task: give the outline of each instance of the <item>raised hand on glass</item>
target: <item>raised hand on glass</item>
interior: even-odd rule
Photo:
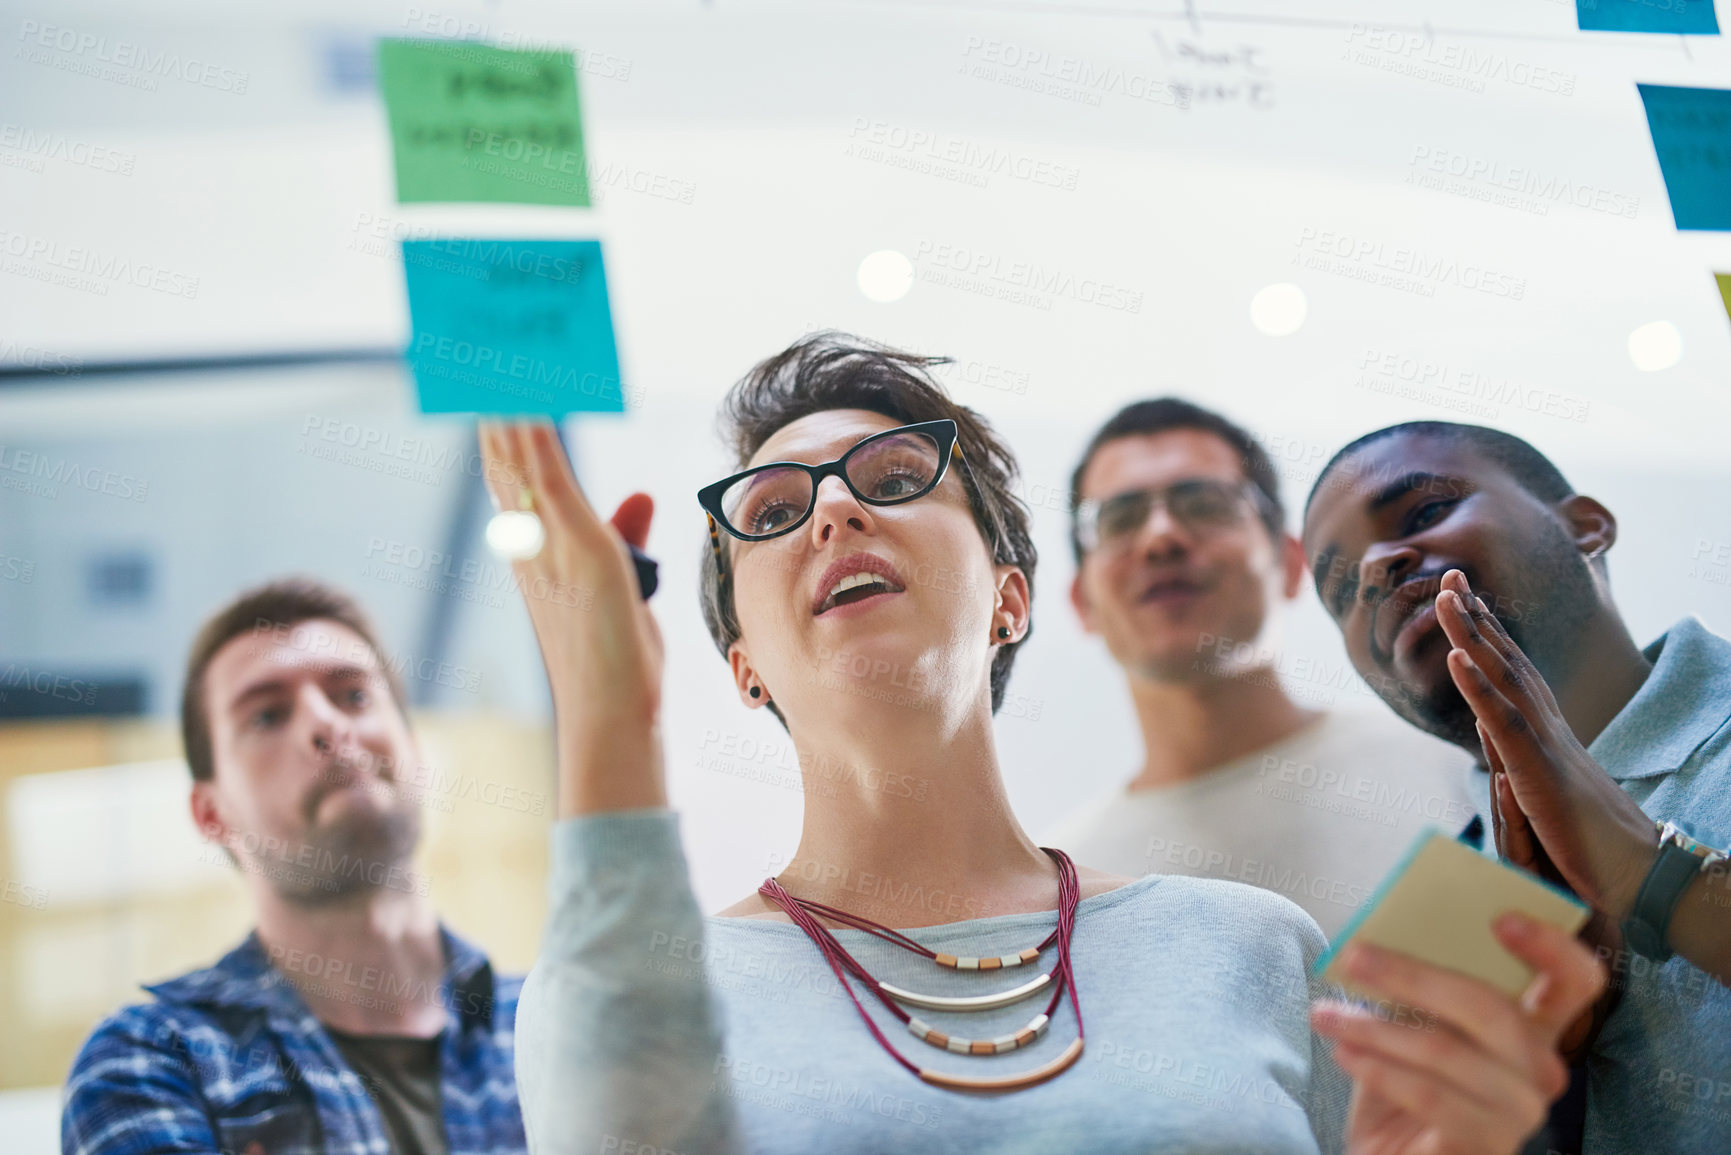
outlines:
[[[597,516],[574,477],[555,429],[546,422],[483,423],[479,431],[486,481],[496,506],[504,510],[532,510],[541,522],[545,540],[536,556],[511,563],[543,657],[555,711],[559,774],[558,817],[667,805],[659,724],[664,651],[658,627],[641,593],[628,545],[644,547],[653,511],[652,499],[640,493],[625,498],[609,522]]]

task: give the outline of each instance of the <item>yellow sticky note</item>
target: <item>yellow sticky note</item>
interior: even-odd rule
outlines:
[[[1359,990],[1347,979],[1338,957],[1350,941],[1362,941],[1476,978],[1512,997],[1519,997],[1534,976],[1531,968],[1501,945],[1491,929],[1495,918],[1504,912],[1515,911],[1574,934],[1586,922],[1590,911],[1580,901],[1526,873],[1485,856],[1457,840],[1432,829],[1422,833],[1403,861],[1386,877],[1371,900],[1343,930],[1314,967],[1327,980],[1368,998],[1381,997],[1373,992]]]

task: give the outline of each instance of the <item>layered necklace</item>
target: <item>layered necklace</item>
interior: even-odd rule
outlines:
[[[994,957],[974,957],[935,952],[895,930],[834,907],[793,896],[771,877],[760,886],[759,893],[782,908],[819,949],[875,1039],[898,1063],[928,1083],[959,1090],[982,1091],[1013,1091],[1039,1084],[1065,1071],[1083,1051],[1083,1025],[1075,988],[1070,948],[1080,891],[1074,864],[1064,851],[1042,848],[1057,864],[1059,879],[1059,908],[1056,928],[1038,945],[1016,953]],[[1016,987],[992,994],[952,997],[919,994],[874,978],[819,920],[820,916],[866,932],[951,970],[985,972],[1020,967],[1035,960],[1044,949],[1056,943],[1058,960],[1052,970]],[[850,974],[919,1040],[956,1054],[982,1056],[1000,1054],[1030,1045],[1044,1033],[1066,992],[1077,1020],[1077,1037],[1059,1056],[1042,1066],[1017,1075],[994,1078],[951,1075],[920,1066],[900,1053],[886,1038],[846,979]],[[1032,997],[1049,988],[1051,993],[1047,1007],[1019,1031],[987,1039],[973,1040],[940,1032],[906,1010],[902,1004],[945,1012],[980,1012],[1001,1008]]]

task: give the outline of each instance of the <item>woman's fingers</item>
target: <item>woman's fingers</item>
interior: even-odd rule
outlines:
[[[610,520],[611,525],[630,545],[640,550],[646,548],[649,529],[654,511],[654,501],[648,494],[639,492],[627,496],[621,503]]]
[[[1322,1002],[1312,1013],[1316,1031],[1337,1040],[1336,1058],[1367,1094],[1459,1142],[1461,1136],[1480,1135],[1483,1149],[1506,1148],[1540,1124],[1547,1106],[1567,1087],[1567,1072],[1555,1048],[1561,1031],[1592,1003],[1603,984],[1603,973],[1588,949],[1561,931],[1511,912],[1499,918],[1496,929],[1499,940],[1538,972],[1527,993],[1517,1001],[1474,979],[1387,950],[1349,948],[1343,962],[1356,983],[1373,993],[1431,1011],[1435,1023],[1416,1029],[1345,1004]]]
[[[1508,1149],[1542,1124],[1549,1101],[1530,1085],[1509,1079],[1488,1100],[1480,1099],[1439,1078],[1433,1070],[1357,1044],[1339,1044],[1335,1052],[1336,1062],[1355,1080],[1360,1094],[1393,1106],[1418,1123],[1423,1132],[1447,1134],[1452,1142],[1449,1150],[1492,1151]]]
[[[535,559],[515,563],[556,582],[560,590],[597,590],[626,582],[632,571],[628,555],[617,539],[627,529],[646,534],[651,509],[630,503],[624,527],[611,527],[597,517],[576,480],[554,426],[546,422],[483,422],[477,433],[487,464],[485,477],[496,507],[507,510],[533,509],[541,521],[549,543]]]
[[[527,483],[526,471],[512,444],[504,435],[504,427],[497,422],[483,421],[478,426],[477,435],[484,461],[483,480],[492,498],[496,509],[508,511],[521,509],[520,491]]]
[[[1483,1051],[1499,1057],[1501,1062],[1527,1076],[1539,1072],[1549,1040],[1537,1046],[1512,1000],[1486,984],[1458,972],[1425,963],[1411,956],[1361,943],[1349,945],[1342,961],[1348,974],[1360,988],[1400,1005],[1421,1009]]]
[[[538,502],[568,519],[571,526],[586,537],[600,528],[600,520],[588,502],[570,467],[566,453],[554,427],[549,423],[518,423],[511,427],[512,434],[520,439],[523,453],[534,474],[534,488]]]
[[[1536,969],[1539,975],[1522,1000],[1532,1021],[1545,1032],[1546,1046],[1552,1046],[1564,1030],[1605,991],[1606,973],[1590,948],[1560,929],[1510,911],[1499,918],[1493,928],[1499,940],[1518,957]]]
[[[1343,1004],[1318,1006],[1317,1029],[1335,1040],[1337,1058],[1342,1045],[1372,1060],[1365,1067],[1401,1069],[1421,1075],[1430,1086],[1428,1094],[1493,1115],[1505,1115],[1530,1105],[1544,1106],[1567,1086],[1566,1069],[1555,1056],[1531,1072],[1513,1067],[1455,1030],[1431,1025],[1427,1030],[1384,1021],[1362,1009]]]

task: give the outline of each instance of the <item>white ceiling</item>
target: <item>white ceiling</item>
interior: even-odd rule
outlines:
[[[830,324],[992,367],[1026,391],[976,389],[964,399],[1013,418],[1102,413],[1124,398],[1169,389],[1201,396],[1303,446],[1413,415],[1448,416],[1446,389],[1407,401],[1364,387],[1359,373],[1387,356],[1558,400],[1550,416],[1507,400],[1478,415],[1564,453],[1718,467],[1731,400],[1731,329],[1709,273],[1731,269],[1731,235],[1675,231],[1634,83],[1727,84],[1731,59],[1721,39],[1580,33],[1562,0],[1419,3],[1230,3],[489,4],[320,2],[252,8],[190,2],[3,5],[0,120],[133,157],[129,175],[49,160],[40,172],[0,164],[0,230],[161,267],[199,284],[195,299],[119,284],[103,295],[0,275],[0,358],[55,355],[88,361],[401,345],[408,321],[391,229],[605,237],[625,373],[650,404],[707,404],[748,364],[808,328]],[[332,61],[365,59],[372,38],[467,27],[499,42],[572,44],[590,54],[582,85],[593,162],[609,191],[595,210],[394,206],[382,108],[363,77],[333,85]],[[922,279],[897,303],[867,302],[854,282],[860,258],[886,247],[909,255],[923,279],[950,261],[1039,268],[1121,288],[1134,313],[1059,295],[1029,306]],[[1635,208],[1633,218],[1530,196],[1517,208],[1414,185],[1415,158],[1448,156],[1602,191]],[[936,152],[996,150],[1075,180],[1068,189],[998,171],[979,186],[857,154],[872,134],[923,134]],[[0,419],[16,429],[136,430],[80,388],[0,395]],[[123,68],[132,84],[86,74],[123,43],[198,60],[246,81],[244,94]],[[1423,292],[1362,282],[1409,251],[1425,262],[1497,272],[1503,296],[1444,280]],[[1304,288],[1310,316],[1297,335],[1271,339],[1251,327],[1247,305],[1258,288],[1284,280]],[[1683,333],[1683,361],[1657,374],[1637,371],[1625,349],[1632,328],[1662,318]],[[1236,97],[1179,109],[1138,95],[1180,83],[1225,85]],[[21,55],[47,24],[102,45]],[[1328,270],[1298,263],[1326,243],[1363,256]],[[1038,92],[1042,72],[1096,77]],[[186,393],[163,393],[165,412],[197,405]],[[1395,71],[1430,58],[1432,76]],[[931,153],[889,149],[905,165]]]

